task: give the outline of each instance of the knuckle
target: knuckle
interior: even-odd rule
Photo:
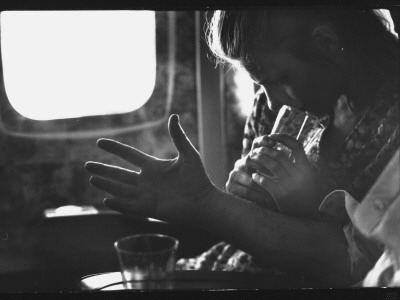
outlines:
[[[231,171],[233,172],[230,172],[227,184],[233,185],[233,184],[237,183],[244,182],[244,178],[246,177],[247,173],[243,172]]]
[[[237,185],[231,185],[229,188],[228,193],[235,195],[241,195],[240,192],[240,188],[239,190]]]
[[[271,152],[270,149],[271,148],[265,147],[264,146],[259,148],[259,153],[262,155],[267,155]]]
[[[234,192],[237,188],[238,184],[237,182],[232,180],[228,180],[225,184],[225,190],[230,193]]]
[[[234,168],[238,168],[240,164],[240,160],[237,160],[234,164]]]
[[[229,180],[225,185],[225,190],[230,193],[232,192],[232,186]]]
[[[238,170],[242,168],[244,166],[245,162],[245,158],[249,156],[247,154],[246,157],[240,159],[236,161],[234,165],[234,169]]]
[[[237,172],[234,170],[229,173],[228,183],[231,183],[236,179],[237,175],[236,176]]]

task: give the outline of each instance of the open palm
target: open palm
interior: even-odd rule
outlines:
[[[171,137],[178,151],[178,157],[171,159],[160,159],[146,154],[132,147],[110,139],[100,139],[97,143],[98,147],[119,157],[141,168],[140,173],[130,170],[97,162],[89,162],[85,163],[85,170],[94,175],[89,179],[92,185],[114,196],[105,200],[105,204],[112,209],[125,213],[151,217],[167,221],[182,222],[193,221],[201,210],[202,202],[205,198],[215,187],[208,178],[199,154],[188,139],[179,124],[179,119],[177,115],[171,115],[168,126]]]

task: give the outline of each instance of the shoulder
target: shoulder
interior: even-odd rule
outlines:
[[[272,123],[272,126],[274,122],[277,114],[273,112],[269,109],[267,101],[267,97],[265,93],[262,89],[260,89],[255,93],[253,108],[250,116],[248,117],[251,119],[257,124],[267,125],[268,128]]]
[[[271,111],[268,107],[267,102],[267,97],[263,90],[259,89],[255,94],[252,111],[247,118],[244,131],[243,145],[242,151],[242,155],[246,155],[250,151],[252,143],[255,138],[265,134],[269,134],[273,127],[276,118],[276,114]]]
[[[399,120],[398,116],[399,112],[400,94],[400,78],[394,78],[387,81],[382,85],[377,94],[376,102],[368,113],[378,119],[380,123],[382,123],[386,126],[390,124],[392,128],[390,129],[394,131],[394,128],[399,126]]]

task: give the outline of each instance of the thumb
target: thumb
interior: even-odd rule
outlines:
[[[179,116],[175,114],[174,114],[170,116],[168,125],[169,133],[180,155],[186,155],[189,153],[193,151],[197,152],[194,147],[190,141],[187,137],[179,122]]]

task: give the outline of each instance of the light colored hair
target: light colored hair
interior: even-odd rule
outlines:
[[[277,8],[273,7],[264,9],[221,11],[214,11],[206,26],[206,40],[218,64],[240,64],[244,65],[251,60],[251,50],[257,41],[261,41],[264,35],[268,33],[268,26],[272,26],[269,15],[278,9],[286,15],[293,18],[299,24],[294,35],[298,36],[306,33],[308,28],[319,21],[327,21],[332,23],[337,27],[338,33],[342,39],[345,51],[353,51],[360,60],[376,72],[393,74],[398,72],[398,38],[390,32],[388,22],[378,10],[366,10],[354,8]]]
[[[206,29],[206,40],[215,58],[216,64],[226,64],[245,67],[253,64],[252,52],[256,45],[260,45],[266,49],[277,47],[280,42],[287,40],[296,41],[299,46],[295,53],[291,53],[304,61],[315,61],[322,58],[303,46],[310,40],[312,27],[321,22],[328,22],[333,25],[340,39],[342,48],[351,58],[350,62],[354,73],[352,78],[355,83],[349,93],[349,104],[352,110],[369,104],[364,98],[355,96],[363,86],[378,86],[380,82],[398,77],[399,65],[399,52],[398,37],[392,34],[389,29],[389,25],[383,15],[376,10],[365,10],[357,8],[310,8],[306,7],[284,8],[271,7],[271,8],[248,10],[218,11],[213,12],[212,16],[208,21]]]

